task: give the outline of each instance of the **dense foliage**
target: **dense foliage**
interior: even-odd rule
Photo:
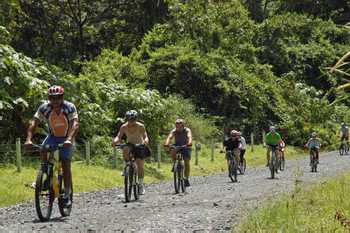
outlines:
[[[327,147],[335,142],[340,121],[350,121],[348,93],[338,86],[344,85],[347,74],[330,70],[340,57],[350,51],[350,30],[340,25],[349,19],[348,12],[349,3],[342,1],[292,1],[272,0],[252,1],[248,0],[222,1],[197,0],[193,1],[167,0],[137,1],[87,1],[12,0],[0,2],[0,64],[0,88],[1,129],[0,142],[11,141],[17,136],[24,137],[26,125],[41,101],[45,98],[45,90],[48,85],[56,83],[64,85],[67,91],[67,98],[75,103],[79,109],[81,126],[79,140],[90,139],[101,142],[101,149],[105,148],[123,120],[124,112],[131,108],[139,110],[153,142],[159,141],[173,126],[174,119],[179,116],[185,118],[193,129],[196,139],[203,141],[218,134],[218,129],[225,127],[237,127],[247,134],[251,132],[259,133],[273,123],[278,126],[289,143],[302,145],[311,131],[317,130]]]

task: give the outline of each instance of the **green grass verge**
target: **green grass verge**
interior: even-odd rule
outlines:
[[[33,163],[29,164],[25,164],[20,173],[17,173],[15,165],[0,165],[0,207],[6,206],[32,199],[34,190],[28,187],[35,179],[38,163]],[[84,163],[80,161],[72,162],[72,167],[74,187],[75,192],[85,192],[92,191],[119,186],[122,186],[123,182],[121,172],[123,164],[120,163],[117,169],[105,168],[107,167],[92,165],[88,166]],[[211,155],[210,148],[203,146],[203,150],[199,153],[199,165],[195,166],[194,151],[191,163],[191,176],[203,176],[226,171],[226,163],[224,154],[219,153],[220,149],[216,147],[215,152],[214,163],[211,159]],[[161,163],[161,167],[157,169],[157,163],[145,163],[146,173],[145,182],[152,183],[172,179],[171,167],[171,163]],[[261,146],[255,146],[253,153],[249,147],[246,154],[248,166],[255,166],[264,164],[266,162],[265,149]],[[289,146],[287,154],[287,158],[296,158],[302,156],[302,151]]]
[[[350,175],[344,175],[329,181],[314,185],[307,189],[301,185],[298,185],[295,191],[291,194],[287,194],[276,201],[270,200],[272,203],[265,206],[256,212],[251,212],[245,221],[238,228],[237,232],[257,232],[261,233],[266,232],[273,233],[281,232],[285,233],[310,232],[350,232],[350,228],[344,227],[335,217],[337,211],[345,216],[343,220],[348,223],[350,227]]]

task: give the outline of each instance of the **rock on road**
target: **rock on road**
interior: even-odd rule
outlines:
[[[247,169],[246,174],[238,177],[239,183],[231,183],[226,174],[221,174],[204,177],[195,177],[191,179],[191,187],[186,194],[175,195],[173,187],[171,182],[150,185],[146,186],[146,193],[138,202],[124,203],[123,190],[119,189],[112,189],[89,193],[83,193],[75,196],[72,213],[70,217],[61,218],[58,212],[56,201],[53,209],[52,220],[44,223],[38,222],[33,202],[25,203],[0,209],[0,232],[141,232],[224,232],[231,231],[248,209],[256,207],[267,198],[283,193],[292,191],[295,187],[295,183],[302,183],[315,182],[325,178],[335,176],[347,171],[350,167],[350,156],[339,156],[334,152],[322,155],[318,173],[311,173],[308,164],[308,158],[304,159],[286,162],[286,170],[278,174],[275,180],[269,179],[269,172],[267,168],[263,167]]]

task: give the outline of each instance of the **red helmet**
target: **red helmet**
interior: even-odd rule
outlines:
[[[54,96],[63,95],[64,93],[64,88],[61,86],[53,86],[49,88],[48,91],[48,95],[50,96]]]

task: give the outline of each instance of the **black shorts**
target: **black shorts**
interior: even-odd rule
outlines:
[[[128,144],[130,151],[135,157],[137,159],[145,159],[151,156],[151,152],[149,148],[145,145],[141,144],[137,145],[132,144]]]
[[[349,137],[350,136],[342,135],[341,140],[341,141],[345,140],[348,141]]]

